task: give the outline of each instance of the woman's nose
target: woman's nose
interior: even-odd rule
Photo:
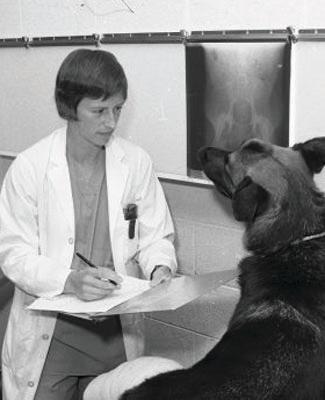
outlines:
[[[106,128],[114,129],[116,125],[117,122],[115,117],[113,113],[109,112],[105,112],[107,113],[103,114],[103,123]]]

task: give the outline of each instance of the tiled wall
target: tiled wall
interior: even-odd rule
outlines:
[[[212,186],[201,186],[163,181],[162,183],[175,224],[176,232],[176,245],[180,272],[186,274],[201,274],[220,270],[236,268],[238,261],[244,253],[242,242],[242,227],[235,222],[232,216],[230,206],[224,198],[217,193]],[[151,354],[169,357],[177,360],[185,366],[191,365],[203,356],[216,342],[223,334],[239,296],[239,291],[234,281],[207,294],[175,311],[148,313],[146,318],[147,338],[147,352]]]
[[[179,272],[185,274],[202,274],[215,271],[235,268],[243,253],[242,240],[242,227],[235,222],[232,216],[230,206],[224,198],[217,193],[212,186],[184,184],[178,182],[162,181],[167,200],[174,220],[176,231],[176,244],[179,266]],[[147,353],[157,355],[169,357],[178,360],[185,366],[189,366],[203,356],[223,334],[239,295],[239,291],[235,282],[230,283],[212,291],[175,311],[150,313],[146,314]],[[11,161],[10,158],[0,157],[0,184]],[[2,311],[0,307],[0,324],[4,327],[8,309],[8,303]]]

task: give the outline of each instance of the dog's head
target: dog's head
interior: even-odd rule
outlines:
[[[303,236],[325,230],[324,222],[325,204],[324,198],[316,188],[313,179],[313,174],[321,171],[325,163],[325,136],[294,145],[292,148],[285,148],[270,144],[257,139],[251,139],[242,144],[239,149],[231,152],[211,147],[204,148],[199,151],[199,156],[204,172],[213,182],[220,193],[231,199],[235,218],[246,223],[246,245],[249,250],[273,250]]]

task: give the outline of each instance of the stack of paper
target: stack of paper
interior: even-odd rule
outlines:
[[[77,298],[73,295],[60,295],[50,299],[38,298],[27,309],[34,310],[53,311],[70,314],[82,318],[92,319],[115,314],[121,314],[143,312],[150,312],[168,310],[174,310],[186,304],[213,289],[217,288],[235,277],[237,272],[236,270],[225,270],[209,274],[189,276],[179,276],[174,278],[170,281],[151,287],[149,281],[139,279],[127,276],[123,276],[123,281],[120,289],[115,290],[114,293],[103,299],[91,301],[83,301]]]
[[[78,299],[75,295],[69,294],[64,294],[50,298],[39,298],[26,308],[33,310],[41,310],[54,311],[75,314],[84,313],[88,314],[105,312],[110,309],[142,293],[150,288],[149,281],[127,276],[122,276],[123,280],[121,284],[121,288],[115,290],[108,296],[100,300],[86,301]]]

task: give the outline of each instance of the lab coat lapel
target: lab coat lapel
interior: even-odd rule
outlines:
[[[72,193],[70,177],[66,156],[66,133],[64,132],[56,137],[52,146],[48,170],[48,178],[52,189],[50,193],[54,193],[55,199],[60,205],[62,212],[66,219],[71,230],[74,231],[74,213]]]
[[[124,151],[119,144],[117,138],[112,138],[106,149],[106,169],[108,193],[108,200],[111,238],[113,238],[114,229],[116,225],[118,215],[121,211],[122,204],[121,201],[125,188],[128,175],[128,167],[123,163],[123,159],[125,155]]]

